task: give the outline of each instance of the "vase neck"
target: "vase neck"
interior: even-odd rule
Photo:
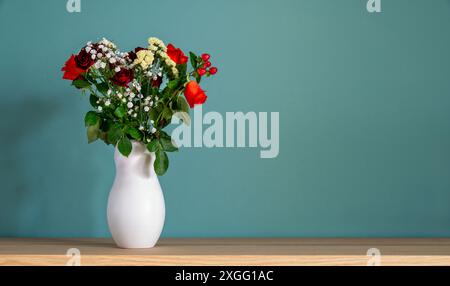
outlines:
[[[132,141],[132,150],[128,157],[126,157],[121,154],[116,145],[114,156],[116,168],[116,176],[123,175],[138,177],[143,179],[147,179],[156,178],[156,175],[154,171],[153,165],[155,158],[155,154],[148,151],[144,144],[136,141]]]

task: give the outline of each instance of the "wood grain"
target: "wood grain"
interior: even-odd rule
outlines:
[[[0,238],[0,265],[47,265],[64,266],[71,258],[66,256],[68,248],[79,248],[81,255],[81,265],[225,265],[253,266],[258,265],[355,265],[366,266],[370,258],[367,254],[368,249],[373,248],[379,249],[381,253],[381,265],[450,265],[450,239],[443,238],[435,239],[414,239],[374,238],[367,239],[343,238],[328,239],[324,238],[269,238],[203,239],[161,239],[157,246],[151,249],[123,249],[117,248],[111,239],[97,239],[93,238],[79,239],[72,238],[64,239],[7,238]]]

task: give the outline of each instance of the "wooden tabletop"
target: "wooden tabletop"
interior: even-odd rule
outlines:
[[[450,239],[443,238],[435,239],[369,239],[287,238],[185,239],[161,239],[155,248],[147,249],[121,249],[115,246],[111,239],[97,239],[93,238],[83,239],[74,238],[62,239],[9,238],[0,238],[0,265],[57,265],[61,266],[77,264],[86,265],[234,265],[244,266],[267,265],[273,266],[280,265],[396,265],[450,265]]]

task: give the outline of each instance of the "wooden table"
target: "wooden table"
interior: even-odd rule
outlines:
[[[66,239],[0,238],[0,265],[58,265],[62,266],[79,262],[83,265],[237,265],[241,266],[258,265],[358,265],[364,266],[370,264],[393,265],[450,265],[450,239],[330,239],[320,238],[316,239],[292,238],[218,239],[161,239],[157,246],[151,249],[121,249],[116,247],[111,239],[86,239],[70,238]],[[80,256],[66,256],[69,248],[73,254],[79,250]],[[377,254],[377,248],[381,256],[373,257],[367,254],[370,248],[372,254]]]

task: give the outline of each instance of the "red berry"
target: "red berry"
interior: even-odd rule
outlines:
[[[217,69],[216,67],[212,67],[209,69],[209,73],[212,75],[216,74],[218,70]]]
[[[203,60],[204,61],[208,61],[210,59],[210,55],[206,53],[205,53],[201,55],[201,57]]]
[[[200,76],[202,76],[206,74],[206,70],[203,68],[199,68],[198,71],[197,71]]]
[[[211,62],[209,61],[205,61],[204,66],[206,68],[210,67],[211,66]]]

